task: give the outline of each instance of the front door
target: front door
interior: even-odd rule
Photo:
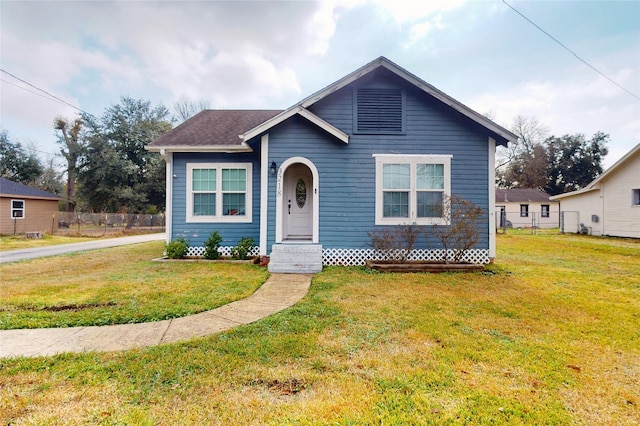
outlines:
[[[313,204],[312,187],[313,189],[312,175],[310,170],[305,164],[294,164],[286,169],[284,179],[283,203],[284,239],[287,240],[303,241],[312,239]]]

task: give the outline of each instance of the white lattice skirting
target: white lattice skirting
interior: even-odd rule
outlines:
[[[205,246],[190,246],[188,252],[188,256],[193,256],[195,257],[200,256],[204,256],[205,250]],[[232,254],[232,250],[235,246],[225,246],[217,248],[219,252],[221,256],[230,257]],[[259,256],[259,248],[255,245],[248,254],[250,256]]]
[[[364,265],[366,260],[385,260],[385,255],[373,249],[326,248],[322,250],[323,265],[359,266]],[[437,261],[443,259],[443,250],[421,249],[414,250],[407,256],[407,260]],[[490,262],[489,251],[486,249],[474,249],[466,252],[461,261],[479,264],[487,264]],[[188,256],[204,256],[205,246],[189,246]],[[225,246],[218,249],[222,256],[231,256],[231,251],[234,246]],[[259,248],[255,245],[249,254],[250,256],[259,256]],[[449,255],[453,256],[453,251],[449,249]]]
[[[353,266],[364,265],[366,260],[385,260],[384,254],[373,249],[353,249],[329,248],[323,250],[323,265],[334,265]],[[443,249],[418,249],[409,253],[406,260],[423,261],[435,261],[443,259]],[[490,260],[488,249],[473,249],[466,252],[462,259],[462,261],[478,264],[488,264]],[[449,255],[453,256],[453,251],[449,250]]]

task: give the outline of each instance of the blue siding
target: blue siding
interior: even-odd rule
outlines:
[[[218,231],[223,238],[222,246],[235,246],[241,237],[252,237],[257,245],[259,241],[260,194],[260,178],[259,143],[252,153],[233,154],[213,153],[174,153],[174,165],[173,196],[172,239],[183,237],[189,241],[191,246],[202,246],[213,231]],[[186,223],[186,217],[187,180],[186,167],[187,163],[209,163],[212,162],[249,162],[253,163],[252,178],[252,223]]]

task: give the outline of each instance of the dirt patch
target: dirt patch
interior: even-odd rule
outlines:
[[[277,379],[269,381],[266,381],[261,379],[257,379],[250,382],[250,385],[255,385],[264,386],[270,391],[282,395],[294,395],[302,391],[308,387],[308,383],[304,379],[294,378],[290,378],[283,381]]]
[[[97,304],[99,303],[89,304],[80,304],[58,305],[54,306],[34,307],[29,307],[25,308],[26,310],[37,311],[62,312],[60,311],[73,311],[75,312],[83,310],[95,308],[110,307],[116,306],[117,304],[113,302]]]

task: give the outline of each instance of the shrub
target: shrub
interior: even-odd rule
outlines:
[[[371,240],[371,246],[377,251],[383,254],[386,260],[396,263],[404,262],[413,249],[416,241],[421,231],[422,227],[416,225],[404,224],[371,231],[368,234]]]
[[[239,241],[237,246],[233,247],[232,252],[232,258],[240,260],[246,260],[254,245],[254,239],[250,237],[242,237]]]
[[[443,214],[447,222],[443,225],[435,225],[429,228],[427,235],[431,234],[440,242],[443,250],[443,260],[447,263],[460,263],[465,253],[480,241],[479,227],[485,214],[481,207],[459,196],[445,196],[443,203]]]
[[[218,231],[214,231],[210,236],[204,243],[205,248],[204,257],[207,259],[214,260],[220,258],[220,253],[218,250],[223,239]]]
[[[188,253],[189,246],[189,242],[182,237],[180,237],[176,240],[171,240],[166,246],[166,254],[168,258],[173,259],[180,259],[185,257]]]

